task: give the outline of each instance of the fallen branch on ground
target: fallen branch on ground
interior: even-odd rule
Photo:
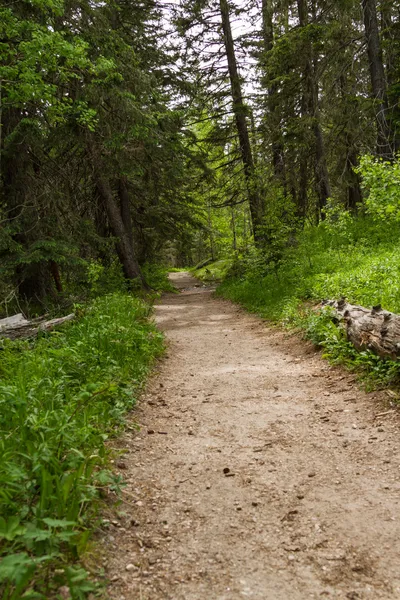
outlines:
[[[328,306],[332,307],[338,318],[344,325],[347,333],[347,338],[357,349],[362,350],[368,349],[372,351],[383,358],[390,358],[396,361],[400,356],[400,315],[395,314],[385,310],[379,305],[369,309],[361,306],[349,304],[344,298],[339,301],[324,301],[321,306]]]
[[[48,331],[59,325],[72,320],[75,318],[75,314],[73,313],[63,317],[52,319],[47,321],[43,319],[28,320],[20,313],[4,319],[0,319],[0,337],[6,337],[10,339],[15,339],[29,337],[36,335],[40,331]]]

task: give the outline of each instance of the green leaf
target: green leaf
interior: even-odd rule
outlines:
[[[47,525],[52,528],[63,528],[72,527],[76,525],[76,522],[72,521],[62,520],[50,518],[45,518],[41,520]]]
[[[9,541],[13,540],[17,537],[23,534],[27,529],[22,525],[20,525],[20,521],[18,517],[14,516],[9,517],[7,521],[2,517],[0,517],[0,537]]]

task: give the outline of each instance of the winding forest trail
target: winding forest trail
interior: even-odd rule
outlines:
[[[387,600],[400,598],[400,514],[399,427],[396,413],[386,410],[378,394],[366,394],[358,390],[351,376],[329,366],[309,345],[299,342],[297,338],[267,327],[262,321],[228,302],[216,298],[186,274],[180,272],[172,277],[182,293],[166,295],[156,310],[156,320],[169,341],[169,350],[133,417],[141,426],[141,432],[128,431],[119,443],[127,453],[118,465],[128,482],[122,506],[125,514],[113,522],[106,538],[111,598],[123,600],[238,600],[244,598],[259,600],[302,600],[328,598]]]

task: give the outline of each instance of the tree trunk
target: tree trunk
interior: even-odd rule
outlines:
[[[351,109],[351,105],[348,100],[350,92],[348,88],[346,75],[342,74],[340,78],[340,83],[342,110],[341,112],[344,128],[344,144],[346,152],[344,158],[344,171],[346,175],[347,195],[347,203],[346,208],[354,213],[357,212],[358,205],[362,203],[361,177],[354,169],[358,166],[358,150],[357,137],[353,129],[353,121],[358,118]],[[345,55],[343,55],[343,61],[345,61]]]
[[[300,150],[301,154],[300,159],[299,167],[298,188],[298,194],[296,194],[297,200],[297,214],[303,223],[306,220],[308,205],[308,192],[309,178],[308,174],[309,170],[308,163],[308,158],[305,154],[303,149]]]
[[[316,142],[316,158],[315,173],[317,193],[319,201],[318,211],[321,218],[325,219],[324,210],[331,193],[326,159],[324,142],[321,128],[319,120],[319,110],[317,106],[314,112],[314,134]]]
[[[318,84],[317,79],[317,61],[313,56],[313,50],[311,42],[307,42],[306,54],[304,72],[302,109],[312,120],[312,129],[315,141],[315,165],[314,169],[315,177],[315,185],[318,201],[317,217],[324,218],[323,210],[331,193],[323,136],[320,121]],[[298,11],[300,27],[306,27],[308,24],[308,7],[307,0],[298,0]]]
[[[122,221],[129,240],[129,242],[134,250],[133,226],[131,212],[131,207],[130,198],[126,178],[122,177],[118,183],[118,194],[120,201],[120,209]]]
[[[49,266],[51,274],[53,278],[56,289],[58,293],[62,293],[63,289],[60,271],[59,266],[57,262],[53,260],[49,260]]]
[[[347,334],[347,338],[357,349],[362,350],[368,349],[384,358],[390,358],[395,360],[400,357],[400,316],[382,309],[380,305],[376,306],[372,310],[359,306],[349,304],[343,299],[338,302],[334,301],[329,301],[324,303],[325,306],[331,306],[339,319],[344,324]]]
[[[387,99],[389,126],[391,133],[392,151],[396,156],[400,149],[399,112],[397,76],[397,55],[398,31],[397,33],[398,24],[393,19],[394,5],[393,0],[382,0],[381,5],[381,22],[382,38],[384,42],[384,50],[383,61],[386,74],[387,88]]]
[[[281,121],[276,97],[277,93],[277,85],[269,85],[267,91],[268,120],[271,137],[272,155],[274,174],[281,184],[284,190],[285,196],[287,187],[286,178],[286,171],[284,151],[282,140]],[[269,53],[273,48],[274,41],[273,18],[274,13],[272,0],[262,0],[262,22],[263,28],[264,50],[265,54]],[[265,75],[268,80],[269,75],[264,64]]]
[[[244,104],[235,53],[234,43],[232,34],[230,21],[229,8],[227,0],[220,0],[220,9],[226,54],[227,58],[233,104],[233,108],[239,140],[240,149],[244,170],[255,239],[260,241],[261,237],[258,229],[262,226],[263,216],[263,204],[257,189],[254,174],[254,164],[246,116],[246,112]]]
[[[119,254],[126,278],[133,281],[138,280],[144,285],[144,282],[139,265],[136,258],[129,236],[125,228],[119,208],[114,195],[108,178],[100,168],[96,165],[94,176],[97,189],[103,200],[110,226],[115,237],[118,238]]]
[[[348,197],[347,208],[353,213],[357,212],[357,208],[362,202],[362,193],[360,179],[360,175],[353,170],[358,166],[358,158],[354,149],[348,143],[348,151],[346,159],[346,167],[348,183]]]
[[[29,321],[23,317],[22,313],[4,319],[0,319],[0,338],[5,337],[11,339],[16,339],[32,337],[42,331],[48,331],[56,327],[72,320],[75,318],[74,312],[64,317],[63,317],[45,321],[41,318]]]
[[[381,24],[382,38],[385,43],[383,58],[384,68],[386,75],[387,85],[390,86],[396,83],[396,48],[395,50],[396,35],[392,16],[393,8],[393,0],[382,0],[380,4],[381,12]]]
[[[215,247],[213,229],[212,221],[211,216],[211,201],[209,198],[207,207],[208,227],[209,234],[210,248],[212,261],[216,261]]]
[[[361,0],[362,6],[368,57],[373,97],[375,102],[375,113],[377,129],[377,155],[388,160],[393,158],[393,150],[391,145],[392,137],[388,120],[388,113],[387,92],[381,45],[379,34],[378,20],[375,0]]]
[[[231,208],[231,220],[233,239],[233,250],[236,254],[237,248],[237,239],[236,224],[235,211],[233,205]]]

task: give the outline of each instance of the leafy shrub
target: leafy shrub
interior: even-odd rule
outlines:
[[[201,268],[193,271],[193,274],[200,279],[204,281],[219,281],[223,279],[227,274],[232,265],[232,259],[222,259],[212,263],[208,264]]]
[[[324,347],[324,353],[330,360],[342,362],[367,374],[370,379],[379,384],[390,384],[399,380],[399,368],[397,362],[383,360],[367,351],[359,353],[348,342],[327,313],[316,315],[314,311],[304,310],[304,306],[326,299],[337,299],[344,296],[352,303],[370,306],[380,304],[388,310],[400,313],[400,222],[392,221],[390,225],[369,215],[352,216],[341,208],[331,205],[327,211],[326,220],[317,227],[309,227],[297,235],[297,246],[293,248],[288,247],[277,271],[271,273],[267,255],[264,259],[262,252],[254,249],[235,263],[228,277],[217,290],[218,294],[240,303],[250,310],[269,320],[282,322],[288,326],[301,327],[314,342]]]
[[[168,278],[168,273],[169,269],[161,265],[146,263],[142,269],[143,275],[147,283],[151,289],[157,292],[172,292],[176,291],[171,283]]]
[[[0,533],[0,588],[3,600],[23,597],[48,598],[52,585],[69,584],[73,597],[80,598],[91,587],[79,568],[68,567],[66,554],[78,558],[85,549],[90,533],[91,520],[103,492],[110,486],[117,489],[122,483],[109,469],[109,453],[105,445],[106,438],[116,433],[123,424],[126,411],[133,406],[138,388],[143,381],[155,356],[162,351],[162,337],[148,321],[149,306],[128,294],[114,294],[98,298],[86,309],[78,321],[50,334],[45,334],[36,341],[1,342],[0,385]],[[49,583],[49,572],[57,562],[59,567],[53,583]]]
[[[127,290],[128,285],[127,281],[124,277],[122,267],[119,261],[115,260],[111,262],[109,266],[105,266],[100,260],[92,260],[87,263],[87,286],[91,298],[123,290]]]
[[[396,161],[391,162],[385,161],[366,155],[361,158],[360,165],[356,171],[362,175],[363,185],[367,193],[366,204],[367,211],[376,219],[381,220],[400,221],[400,154]]]

